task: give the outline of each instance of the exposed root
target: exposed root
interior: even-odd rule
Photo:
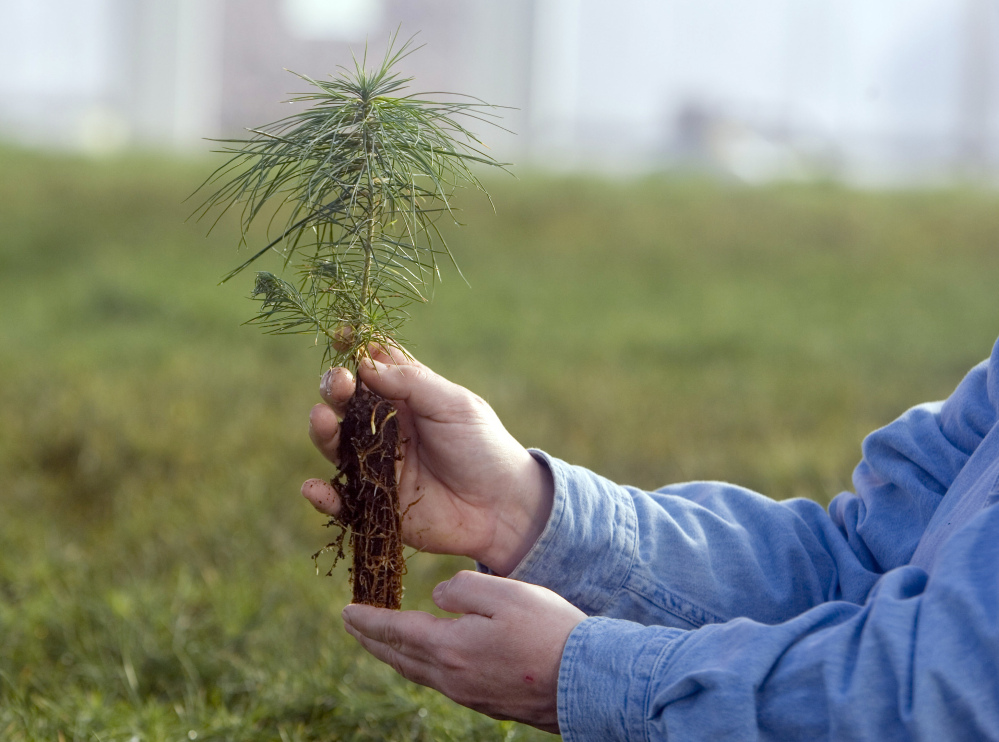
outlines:
[[[342,509],[328,524],[341,527],[339,537],[315,555],[314,559],[326,551],[336,551],[336,561],[344,557],[343,543],[348,532],[352,557],[351,578],[354,602],[396,609],[401,608],[402,576],[405,572],[401,531],[401,519],[395,468],[399,438],[395,406],[383,397],[359,386],[349,402],[341,426],[339,450],[340,475],[331,482],[341,499]]]

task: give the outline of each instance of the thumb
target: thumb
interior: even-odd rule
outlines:
[[[424,365],[414,361],[388,364],[368,358],[363,361],[359,367],[358,372],[365,384],[371,389],[389,400],[405,402],[414,414],[423,417],[430,417],[436,414],[461,388],[432,371]]]
[[[461,571],[450,579],[437,585],[433,592],[433,600],[438,607],[447,612],[462,614],[476,614],[492,618],[500,609],[515,600],[521,583],[504,578],[470,571]]]

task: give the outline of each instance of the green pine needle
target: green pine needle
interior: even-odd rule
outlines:
[[[413,78],[404,78],[392,68],[414,50],[411,39],[396,50],[397,35],[392,37],[382,65],[367,71],[364,58],[328,81],[297,75],[316,89],[290,101],[310,106],[267,126],[251,129],[249,139],[220,140],[231,158],[202,184],[216,189],[199,210],[201,216],[218,206],[223,214],[236,203],[242,207],[241,225],[244,243],[251,225],[266,213],[269,226],[282,224],[276,237],[223,278],[225,282],[272,250],[299,273],[297,286],[268,272],[258,273],[253,297],[260,302],[260,312],[250,321],[273,333],[314,333],[326,348],[324,362],[356,367],[371,343],[399,345],[398,331],[407,316],[404,310],[409,303],[428,301],[442,256],[458,268],[436,222],[445,214],[456,221],[450,199],[455,190],[468,185],[485,192],[472,168],[483,165],[507,168],[486,153],[484,144],[461,122],[471,120],[495,125],[495,108],[476,99],[443,102],[403,93]]]

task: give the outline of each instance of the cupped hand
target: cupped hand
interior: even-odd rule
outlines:
[[[361,364],[358,372],[364,385],[392,401],[398,409],[402,458],[397,472],[405,543],[428,552],[470,556],[503,576],[513,570],[541,534],[551,510],[553,486],[550,472],[508,433],[488,403],[468,390],[445,379],[397,348],[373,349],[371,359]],[[310,436],[320,452],[336,464],[340,429],[337,416],[341,416],[354,389],[354,380],[347,368],[336,368],[324,375],[320,392],[326,404],[315,405],[310,416]],[[303,484],[302,493],[318,511],[335,516],[341,504],[330,482],[312,478]]]
[[[566,642],[574,627],[587,616],[549,589],[512,580],[473,572],[460,572],[433,590],[434,603],[447,612],[464,614],[457,618],[440,618],[418,611],[399,612],[365,605],[348,605],[343,612],[346,629],[366,650],[411,681],[434,688],[458,703],[498,719],[512,719],[558,734],[557,685],[561,656]]]

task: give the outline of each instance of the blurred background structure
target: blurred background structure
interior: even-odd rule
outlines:
[[[990,0],[677,0],[395,0],[0,0],[0,136],[24,142],[105,152],[133,145],[205,150],[204,138],[230,135],[281,116],[281,102],[302,86],[283,68],[321,77],[363,51],[366,38],[379,55],[389,34],[400,27],[403,38],[417,32],[427,47],[404,63],[422,90],[457,91],[517,109],[506,113],[503,123],[518,134],[489,136],[500,157],[541,167],[625,170],[683,168],[727,174],[746,181],[829,178],[865,183],[890,183],[961,178],[991,181],[999,165],[995,150],[999,1]]]

